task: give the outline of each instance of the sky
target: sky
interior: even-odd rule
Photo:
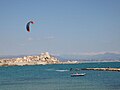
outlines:
[[[44,52],[48,52],[54,54],[81,54],[108,52],[120,52],[120,0],[0,0],[0,55],[19,55],[38,54]],[[26,25],[30,20],[34,21],[34,24],[30,25],[31,31],[32,32],[27,32],[26,29]]]

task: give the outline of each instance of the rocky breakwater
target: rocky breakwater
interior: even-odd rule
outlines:
[[[22,65],[20,66],[27,65],[39,65],[52,64],[57,64],[61,63],[58,59],[51,55],[47,52],[43,53],[39,54],[41,55],[33,56],[26,56],[19,58],[5,59],[0,59],[0,66],[14,66],[17,65],[15,66],[19,65],[17,66]]]
[[[105,71],[116,71],[120,72],[120,68],[85,68],[81,70],[92,70]]]

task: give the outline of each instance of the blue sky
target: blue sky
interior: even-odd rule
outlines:
[[[11,55],[32,54],[38,54],[42,52],[49,52],[53,54],[76,54],[85,53],[112,52],[120,52],[120,0],[0,0],[0,55]],[[28,33],[25,28],[26,23],[31,20],[32,20],[36,23],[32,25],[31,26],[31,31],[32,32]]]

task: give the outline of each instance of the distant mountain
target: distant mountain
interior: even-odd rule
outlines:
[[[112,53],[106,52],[108,53],[94,55],[58,55],[60,56],[54,55],[54,57],[55,57],[62,61],[73,60],[89,60],[87,61],[92,60],[90,61],[95,60],[119,60],[120,62],[120,54]],[[5,56],[0,56],[0,58],[15,58],[27,56],[29,55],[15,55],[17,56],[13,55],[9,55]]]
[[[13,58],[17,58],[27,56],[29,55],[2,55],[1,54],[0,59],[5,58],[10,58],[8,59]]]
[[[57,58],[59,58],[63,60],[81,60],[79,59],[83,60],[81,59],[88,60],[120,60],[120,54],[112,53],[104,53],[104,54],[90,55],[61,55]]]
[[[105,54],[100,54],[93,56],[95,59],[106,59],[119,60],[120,58],[120,54],[110,53],[103,53]]]

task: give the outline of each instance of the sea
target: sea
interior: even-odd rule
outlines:
[[[96,62],[94,63],[89,63],[71,64],[59,64],[43,65],[25,66],[16,66],[0,67],[0,90],[120,90],[120,72],[112,71],[96,71],[90,70],[92,71],[86,70],[81,70],[81,68],[102,68],[109,67],[116,68],[120,68],[120,62]],[[86,75],[84,76],[75,77],[71,77],[71,73],[86,73]],[[71,68],[75,70],[76,71],[70,71]]]

